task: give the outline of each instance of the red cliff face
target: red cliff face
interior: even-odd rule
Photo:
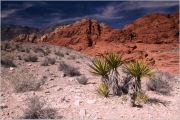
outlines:
[[[40,37],[34,37],[35,35],[31,36],[25,35],[18,36],[12,40],[15,41],[19,41],[34,42],[52,44],[63,46],[77,50],[93,56],[99,56],[106,55],[108,52],[113,51],[119,53],[125,53],[125,58],[129,61],[136,59],[145,59],[151,62],[153,65],[158,66],[158,68],[162,67],[167,68],[166,63],[171,63],[170,67],[167,69],[168,71],[172,68],[175,70],[171,73],[178,73],[178,62],[179,55],[176,50],[176,53],[171,52],[172,59],[168,59],[162,56],[167,56],[167,51],[173,49],[178,49],[179,43],[179,12],[175,12],[171,17],[169,14],[165,15],[156,13],[151,14],[142,18],[140,18],[131,23],[132,24],[127,25],[121,30],[114,29],[105,25],[104,23],[99,24],[96,20],[84,19],[73,24],[59,27],[54,31],[48,34],[46,34]],[[176,70],[172,67],[176,66]],[[163,65],[159,64],[163,62]]]

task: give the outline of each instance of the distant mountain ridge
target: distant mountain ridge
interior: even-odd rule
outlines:
[[[9,41],[15,37],[22,34],[32,34],[34,33],[41,36],[42,35],[47,34],[45,33],[49,33],[55,30],[58,27],[63,25],[61,24],[56,24],[54,25],[45,27],[41,29],[33,27],[26,26],[14,25],[10,25],[1,27],[1,39],[2,41],[7,40]]]

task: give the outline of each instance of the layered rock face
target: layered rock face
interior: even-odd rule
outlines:
[[[21,42],[35,42],[40,43],[53,44],[63,46],[77,50],[93,56],[105,56],[108,52],[125,53],[124,57],[125,57],[127,61],[131,61],[137,59],[145,59],[150,62],[154,65],[160,67],[163,60],[169,60],[163,57],[166,52],[175,49],[175,53],[170,54],[175,54],[169,62],[175,65],[169,66],[171,67],[167,66],[169,70],[175,66],[176,66],[173,73],[178,73],[179,71],[177,66],[179,65],[177,61],[180,59],[177,59],[179,55],[177,54],[179,43],[179,12],[175,12],[171,17],[168,13],[167,15],[155,13],[149,15],[142,18],[136,20],[130,24],[125,26],[122,30],[114,29],[108,26],[104,23],[99,24],[96,20],[84,19],[73,24],[58,27],[52,33],[46,34],[42,36],[32,35],[25,35],[24,34],[25,38],[18,36],[11,40]],[[164,67],[166,67],[166,61],[164,61]],[[160,53],[163,56],[159,56]]]

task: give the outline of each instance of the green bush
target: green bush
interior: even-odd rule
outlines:
[[[148,100],[148,96],[143,92],[141,92],[137,94],[136,99],[135,100],[137,104],[138,102],[138,104],[142,102],[146,103]]]
[[[109,87],[103,82],[97,87],[96,92],[100,95],[101,95],[105,97],[108,97],[109,91]]]

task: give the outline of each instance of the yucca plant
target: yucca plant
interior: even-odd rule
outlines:
[[[105,97],[108,97],[109,91],[109,87],[105,84],[107,83],[102,82],[97,88],[96,91],[97,93]]]
[[[137,60],[133,63],[128,64],[130,65],[125,64],[125,68],[128,74],[131,74],[135,79],[134,88],[136,92],[140,92],[141,90],[141,78],[144,77],[151,77],[154,73],[153,71],[152,73],[152,68],[150,66],[149,67],[147,63],[142,61]]]
[[[100,75],[103,77],[101,79],[103,83],[104,83],[109,87],[110,84],[109,83],[108,72],[109,74],[109,67],[106,62],[102,59],[95,59],[95,61],[91,62],[94,64],[92,65],[88,64],[88,65],[91,69],[88,71],[94,74]]]
[[[122,57],[122,53],[121,55],[117,55],[114,53],[109,53],[106,58],[106,61],[110,69],[110,73],[109,77],[110,75],[109,79],[111,86],[111,90],[112,88],[113,95],[117,95],[119,94],[119,90],[118,81],[119,77],[118,79],[119,74],[117,70],[117,68],[123,64]]]
[[[152,77],[150,76],[154,73],[151,70],[153,69],[149,66],[148,65],[147,63],[142,61],[137,60],[133,63],[128,64],[130,65],[125,64],[125,68],[127,73],[133,76],[133,79],[130,80],[128,88],[128,97],[127,102],[129,106],[133,107],[135,103],[135,100],[140,93],[142,92],[141,89],[141,78],[144,77]]]

